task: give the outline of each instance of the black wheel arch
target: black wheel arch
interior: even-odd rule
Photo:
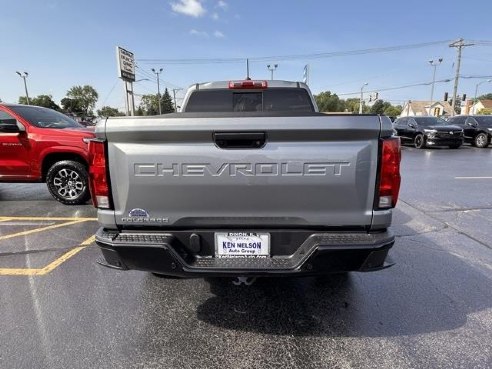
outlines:
[[[72,161],[76,161],[85,166],[86,170],[88,170],[88,164],[84,158],[80,155],[75,153],[70,153],[52,153],[45,156],[42,163],[41,169],[42,181],[46,183],[46,177],[49,169],[57,162],[68,160]]]

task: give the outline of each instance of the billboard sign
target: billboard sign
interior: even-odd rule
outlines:
[[[133,53],[124,49],[120,47],[116,47],[116,52],[118,67],[118,77],[128,82],[135,82],[135,61]]]

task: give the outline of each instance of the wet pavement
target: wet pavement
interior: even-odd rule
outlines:
[[[232,285],[231,280],[211,279],[162,279],[146,272],[109,270],[95,263],[100,256],[92,237],[97,227],[96,212],[90,205],[70,207],[54,202],[44,184],[0,184],[0,368],[467,368],[492,368],[492,149],[477,149],[466,146],[458,150],[404,148],[403,152],[401,197],[393,218],[397,240],[390,254],[394,267],[374,273],[353,273],[322,278],[282,279],[261,279],[249,287]]]

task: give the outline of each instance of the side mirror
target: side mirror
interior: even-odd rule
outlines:
[[[24,132],[26,128],[15,119],[2,119],[4,120],[0,120],[0,132],[5,133],[15,133]]]
[[[416,125],[414,123],[410,123],[407,125],[411,128],[416,128]]]

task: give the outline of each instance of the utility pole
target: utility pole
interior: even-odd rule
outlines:
[[[363,110],[363,90],[366,85],[368,85],[367,81],[366,83],[363,84],[360,90],[360,99],[359,114],[362,114]]]
[[[27,86],[26,78],[28,77],[28,73],[24,71],[23,74],[18,71],[15,72],[24,80],[25,93],[28,106],[30,103]]]
[[[176,95],[176,92],[182,90],[181,88],[179,88],[171,90],[173,91],[174,105],[174,109],[176,113],[177,111]]]
[[[455,79],[453,91],[452,104],[452,110],[451,115],[454,116],[455,114],[456,99],[457,97],[458,84],[460,75],[460,68],[462,53],[462,48],[465,47],[475,45],[471,43],[466,44],[463,38],[461,38],[456,41],[450,44],[449,47],[453,47],[457,48],[457,63]]]
[[[156,74],[157,80],[158,93],[157,95],[158,99],[159,113],[160,116],[162,113],[161,104],[160,87],[159,74],[164,70],[161,68],[157,71],[153,68],[152,67],[152,72]]]
[[[429,60],[429,63],[432,67],[433,65],[433,77],[432,84],[430,101],[430,105],[434,104],[433,103],[433,99],[435,80],[437,66],[441,64],[443,60],[443,58],[440,58],[436,60]]]
[[[273,80],[273,75],[274,71],[278,68],[278,64],[274,64],[273,66],[269,65],[267,65],[267,69],[271,72],[271,80]]]

